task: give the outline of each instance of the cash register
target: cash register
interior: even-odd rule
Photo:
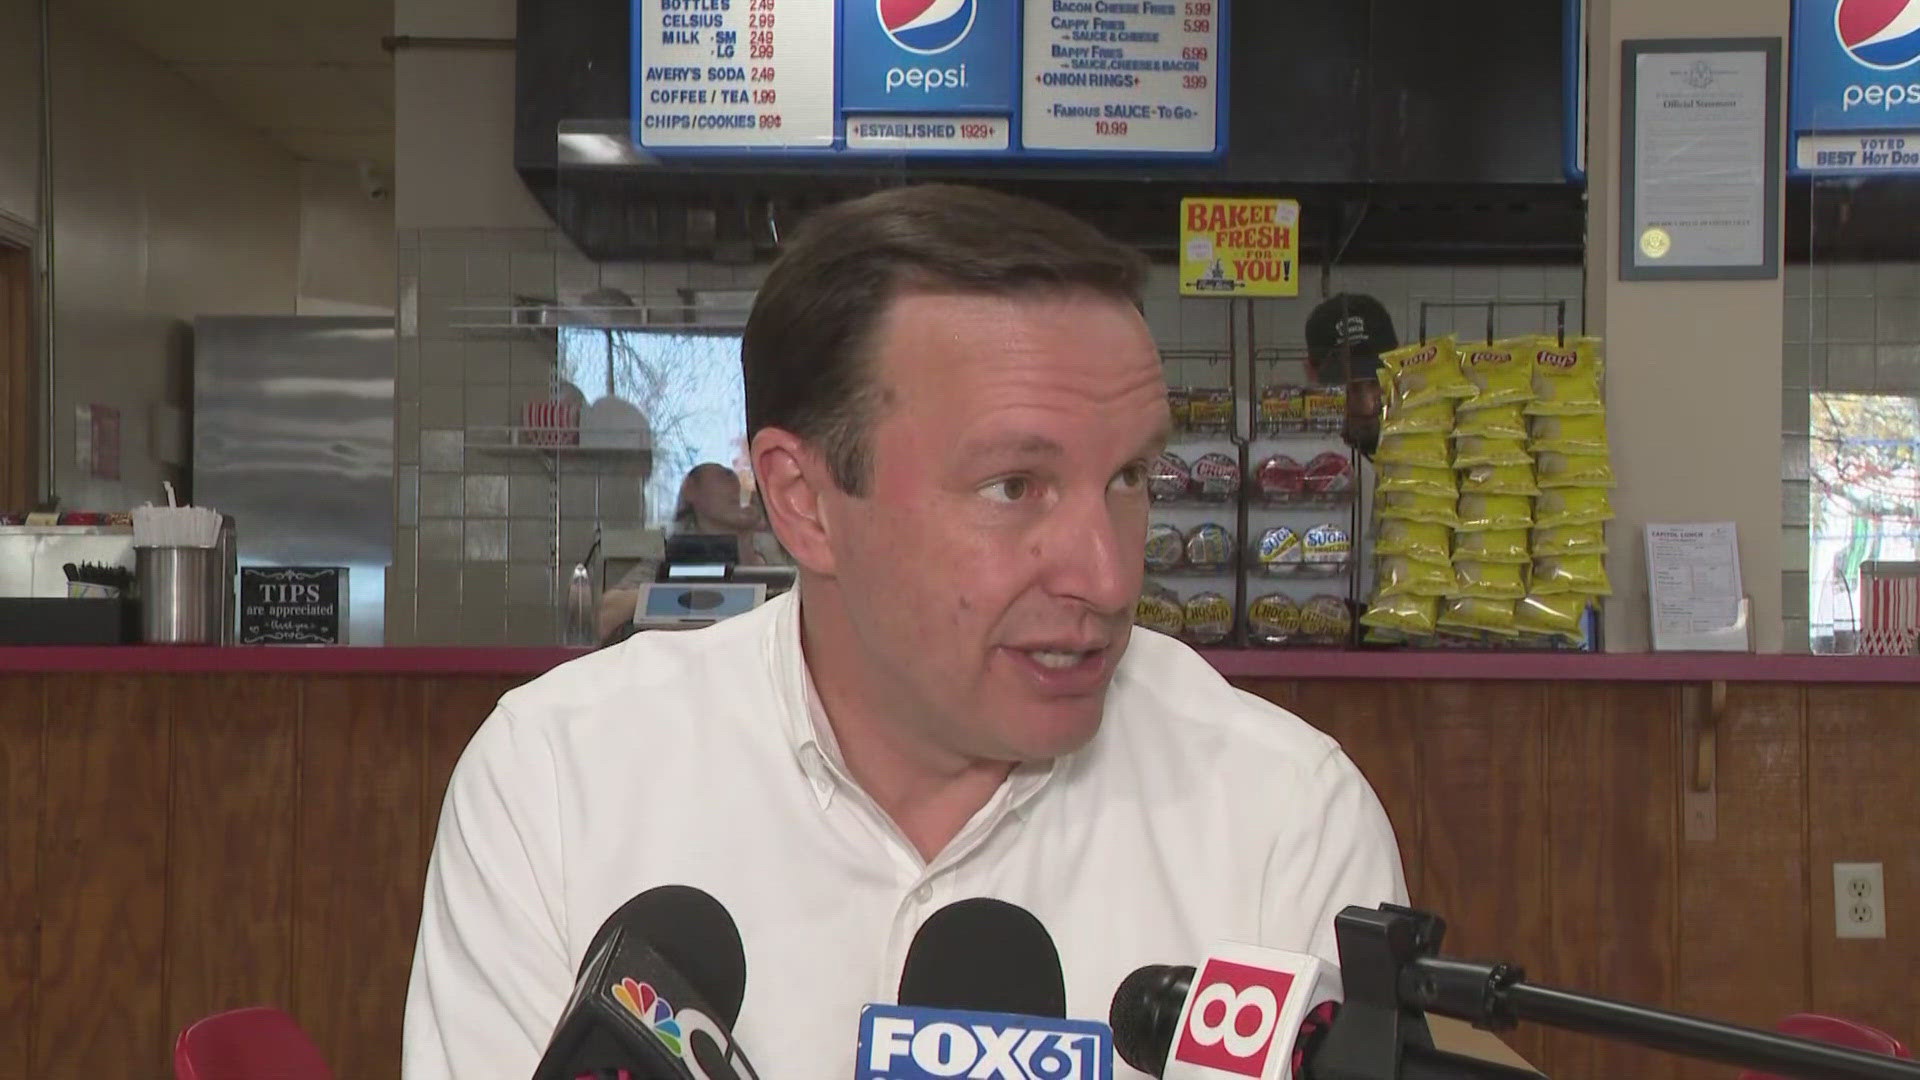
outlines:
[[[642,588],[632,621],[636,629],[695,629],[750,610],[793,587],[797,572],[792,567],[739,565],[738,538],[728,535],[681,534],[666,539],[664,557],[655,581]]]

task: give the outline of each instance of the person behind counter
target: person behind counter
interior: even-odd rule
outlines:
[[[1391,317],[1382,302],[1370,295],[1341,293],[1320,302],[1309,315],[1304,332],[1310,375],[1322,385],[1346,385],[1347,413],[1341,436],[1350,445],[1371,459],[1378,446],[1383,400],[1377,376],[1381,355],[1399,346]]]
[[[772,533],[768,531],[758,492],[749,500],[743,501],[741,480],[737,472],[716,462],[704,462],[691,469],[682,482],[672,526],[677,534],[728,535],[739,539],[739,565],[787,565],[788,560]]]
[[[750,978],[733,1036],[788,1080],[828,1080],[852,1073],[861,1005],[894,998],[912,938],[934,912],[963,897],[995,897],[1033,912],[1058,944],[1069,1016],[1103,1017],[1120,979],[1141,965],[1195,959],[1220,938],[1337,958],[1332,919],[1345,906],[1405,900],[1393,830],[1366,780],[1332,740],[1276,705],[1236,689],[1185,643],[1131,625],[1144,570],[1149,468],[1170,437],[1162,362],[1140,311],[1144,260],[1061,210],[1012,196],[951,185],[899,187],[818,210],[786,241],[747,318],[742,351],[752,469],[774,529],[799,568],[799,587],[706,629],[633,635],[507,694],[464,751],[446,793],[429,871],[404,1027],[404,1080],[520,1078],[531,1074],[574,987],[575,969],[607,914],[653,886],[690,883],[717,898],[738,925]]]

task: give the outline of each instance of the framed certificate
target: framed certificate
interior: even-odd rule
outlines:
[[[1782,44],[1778,38],[1631,40],[1622,43],[1620,278],[1630,280],[1772,279],[1779,273],[1779,221],[1782,178],[1781,87]]]

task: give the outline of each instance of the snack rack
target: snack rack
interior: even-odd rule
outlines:
[[[1150,480],[1148,563],[1143,594],[1179,605],[1181,615],[1178,637],[1198,647],[1221,647],[1241,644],[1245,589],[1241,570],[1247,517],[1242,495],[1247,453],[1241,423],[1245,407],[1237,385],[1234,350],[1162,350],[1166,382],[1179,404],[1167,452],[1183,466],[1207,474],[1171,484],[1166,476]],[[1196,421],[1186,403],[1201,401],[1200,419]],[[1143,598],[1142,612],[1152,601]]]

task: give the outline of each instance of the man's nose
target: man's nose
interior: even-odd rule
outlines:
[[[1141,537],[1127,538],[1134,524],[1121,521],[1125,515],[1116,515],[1104,498],[1079,502],[1071,512],[1060,515],[1048,539],[1051,589],[1056,595],[1078,600],[1104,616],[1130,610],[1137,598],[1141,573]]]

